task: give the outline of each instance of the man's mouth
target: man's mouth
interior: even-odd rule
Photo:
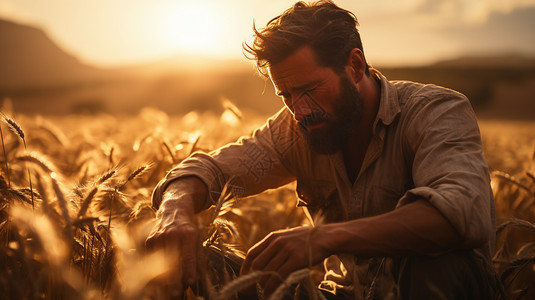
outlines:
[[[308,125],[307,128],[309,131],[320,128],[321,127],[325,126],[326,121],[321,121],[319,122],[318,122]]]

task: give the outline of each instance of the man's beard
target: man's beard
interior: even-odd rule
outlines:
[[[340,94],[333,106],[333,114],[329,114],[322,110],[314,112],[306,116],[302,121],[298,122],[305,135],[310,148],[313,151],[320,154],[334,154],[343,148],[355,130],[356,126],[362,117],[363,103],[362,97],[357,89],[345,74],[340,77]],[[315,124],[321,122],[325,122],[324,126],[314,129],[309,129],[307,125]]]

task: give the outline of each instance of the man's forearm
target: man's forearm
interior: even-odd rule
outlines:
[[[462,247],[462,238],[450,223],[441,215],[439,211],[424,200],[419,200],[392,211],[381,215],[354,220],[348,222],[328,224],[319,228],[317,237],[321,238],[323,243],[331,249],[331,254],[344,253],[351,253],[363,256],[377,256],[384,255],[395,256],[411,254],[429,255],[442,253],[449,250]]]
[[[200,212],[205,206],[207,191],[206,187],[202,181],[196,177],[186,177],[170,182],[161,196],[162,201],[157,214],[156,222],[147,238],[146,243],[147,248],[152,249],[162,248],[172,252],[180,253],[181,269],[177,271],[178,277],[170,284],[175,289],[181,292],[183,290],[182,281],[188,285],[192,285],[197,278],[197,266],[200,249],[200,241],[198,227],[195,221],[195,213]]]
[[[162,195],[162,201],[159,211],[170,211],[176,209],[187,210],[188,213],[195,214],[209,207],[207,203],[207,194],[208,192],[205,184],[198,178],[194,176],[181,178],[169,183]]]

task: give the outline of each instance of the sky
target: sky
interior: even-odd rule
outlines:
[[[252,27],[253,21],[261,28],[268,20],[290,7],[295,1],[281,0],[48,0],[0,0],[0,18],[40,27],[61,47],[86,63],[104,67],[114,67],[156,60],[182,53],[204,55],[216,58],[243,58],[242,42],[252,40]],[[535,56],[535,0],[334,0],[336,4],[355,13],[358,18],[366,57],[372,65],[418,65],[465,55],[491,55],[512,53]]]

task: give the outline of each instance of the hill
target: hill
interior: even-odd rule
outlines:
[[[153,62],[116,69],[101,69],[82,63],[74,56],[61,49],[41,29],[0,20],[0,89],[0,100],[10,98],[16,111],[31,114],[95,113],[100,112],[134,114],[144,107],[151,106],[172,114],[198,110],[221,111],[221,98],[228,98],[241,108],[253,110],[261,114],[271,114],[281,107],[281,101],[275,96],[271,82],[257,74],[253,65],[245,59],[228,61],[183,54]],[[415,67],[377,67],[387,78],[437,84],[460,91],[468,96],[479,116],[491,118],[524,119],[535,119],[535,59],[516,55],[497,56],[468,56],[441,61],[431,65]]]
[[[444,86],[458,91],[466,95],[470,100],[478,116],[487,118],[508,119],[518,119],[535,120],[535,63],[535,59],[516,55],[505,55],[501,56],[467,56],[438,62],[429,66],[411,67],[399,67],[395,68],[385,67],[379,68],[383,74],[392,80],[407,80]]]
[[[100,79],[107,74],[103,70],[81,63],[77,58],[61,49],[40,29],[0,19],[0,38],[1,44],[0,67],[0,90],[15,90],[31,88],[39,88],[51,86],[68,85]]]
[[[488,68],[515,69],[519,70],[526,69],[531,69],[535,68],[535,58],[519,54],[509,53],[511,54],[497,55],[490,55],[486,56],[482,55],[477,56],[473,55],[460,57],[452,59],[444,60],[437,62],[432,66],[437,67],[462,68]]]

